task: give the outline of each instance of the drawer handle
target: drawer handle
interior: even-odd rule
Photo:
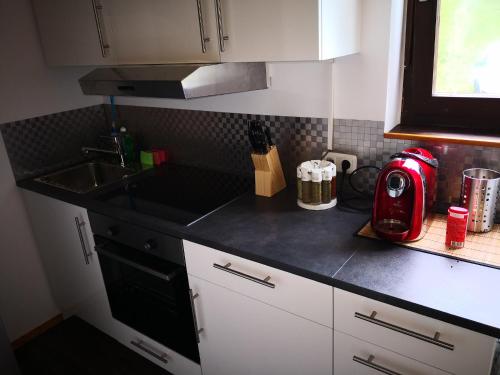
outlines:
[[[269,282],[270,278],[272,277],[268,276],[263,279],[260,279],[250,275],[241,272],[230,268],[231,267],[231,263],[227,263],[227,264],[223,266],[216,263],[214,263],[213,266],[215,268],[238,276],[254,282],[265,286],[271,288],[275,288],[275,284]]]
[[[140,340],[136,340],[138,341],[130,341],[131,344],[141,350],[155,358],[166,364],[168,363],[167,357],[167,353],[160,352],[161,354],[156,353],[151,349],[144,346],[144,341]]]
[[[361,319],[373,324],[375,324],[389,329],[398,332],[435,345],[449,350],[454,350],[454,345],[443,341],[439,340],[440,335],[439,331],[435,333],[434,337],[427,336],[407,329],[375,318],[377,312],[373,311],[370,316],[365,315],[357,312],[354,313],[355,318]]]
[[[394,371],[382,366],[375,363],[373,361],[375,357],[371,354],[368,359],[364,359],[360,357],[356,356],[353,356],[353,361],[359,363],[363,365],[371,368],[382,373],[390,375],[402,375],[401,373]]]

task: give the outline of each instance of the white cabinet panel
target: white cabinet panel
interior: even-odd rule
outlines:
[[[57,305],[65,315],[76,314],[102,330],[106,331],[106,326],[111,316],[106,296],[105,288],[97,255],[94,251],[94,242],[86,210],[76,206],[32,192],[23,190],[24,197],[41,257],[51,288],[54,299]],[[81,224],[79,229],[75,219]],[[81,229],[81,237],[78,233]]]
[[[201,364],[204,375],[295,375],[309,374],[314,375],[332,374],[332,353],[333,333],[332,329],[286,312],[235,292],[190,275],[189,278],[190,286],[194,293],[199,295],[194,301],[198,325],[203,330],[200,335],[200,347]]]
[[[400,355],[342,333],[334,330],[334,375],[380,375],[385,369],[399,374],[412,375],[445,375],[449,373],[440,370],[409,358]]]
[[[290,312],[327,326],[333,328],[333,288],[327,285],[242,258],[188,241],[183,241],[186,260],[186,265],[188,273],[199,277]],[[267,287],[256,282],[214,267],[214,264],[223,266],[230,263],[230,269],[263,280],[269,276],[268,282],[274,284],[274,288]]]
[[[225,51],[221,53],[221,61],[242,61],[307,60],[318,59],[319,48],[318,39],[318,0],[221,0],[221,4],[223,19],[223,30],[228,39],[225,43]]]
[[[115,61],[111,50],[107,50],[107,56],[103,57],[101,46],[106,43],[108,35],[104,23],[100,25],[102,34],[100,39],[96,16],[100,14],[98,10],[93,8],[99,6],[99,2],[94,2],[90,0],[33,0],[33,5],[46,61],[48,65],[100,65],[113,64]]]
[[[431,365],[456,374],[489,374],[496,342],[494,338],[387,304],[335,288],[334,293],[334,329]],[[444,348],[418,335],[433,339],[439,331],[439,341],[453,345],[451,348]],[[389,323],[394,329],[378,324],[377,321]],[[375,322],[368,318],[376,311]],[[401,328],[405,331],[397,330]]]
[[[226,38],[221,49],[221,60],[225,62],[242,61],[283,61],[324,60],[359,51],[359,0],[220,0],[220,6],[222,17],[222,33]]]
[[[105,10],[105,23],[110,31],[110,46],[118,64],[151,64],[181,62],[216,62],[220,60],[216,36],[215,15],[215,9],[211,0],[198,0],[202,11],[205,37],[210,39],[205,42],[207,52],[203,53],[197,3],[197,0],[101,0]]]

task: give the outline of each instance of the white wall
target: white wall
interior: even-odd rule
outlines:
[[[362,13],[361,50],[359,54],[342,57],[335,59],[333,70],[333,89],[334,93],[333,106],[334,118],[383,121],[385,120],[389,39],[391,8],[391,0],[362,0]]]
[[[271,78],[271,87],[266,90],[187,100],[122,97],[116,97],[116,104],[160,107],[240,113],[280,115],[289,116],[329,118],[331,114],[331,71],[332,62],[300,62],[268,63],[268,74]]]
[[[52,69],[45,67],[29,0],[0,0],[0,123],[87,106],[102,102],[101,98],[82,96],[76,80],[88,70],[80,68]],[[16,187],[2,139],[0,139],[0,315],[3,319],[10,339],[13,340],[57,314],[58,310],[54,304],[35,244],[31,229],[22,199]]]

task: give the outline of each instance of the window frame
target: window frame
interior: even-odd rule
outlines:
[[[404,71],[401,118],[401,125],[412,127],[430,127],[434,129],[465,128],[475,132],[488,134],[500,132],[500,98],[479,98],[432,96],[434,64],[436,21],[438,0],[408,0],[407,9],[404,60]]]

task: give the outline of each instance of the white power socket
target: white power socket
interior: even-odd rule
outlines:
[[[336,165],[337,170],[337,174],[340,174],[342,170],[342,161],[346,160],[350,162],[350,167],[347,171],[348,174],[352,173],[357,167],[357,157],[354,155],[348,154],[338,153],[331,151],[329,151],[324,158],[326,160],[333,160],[335,165]]]

